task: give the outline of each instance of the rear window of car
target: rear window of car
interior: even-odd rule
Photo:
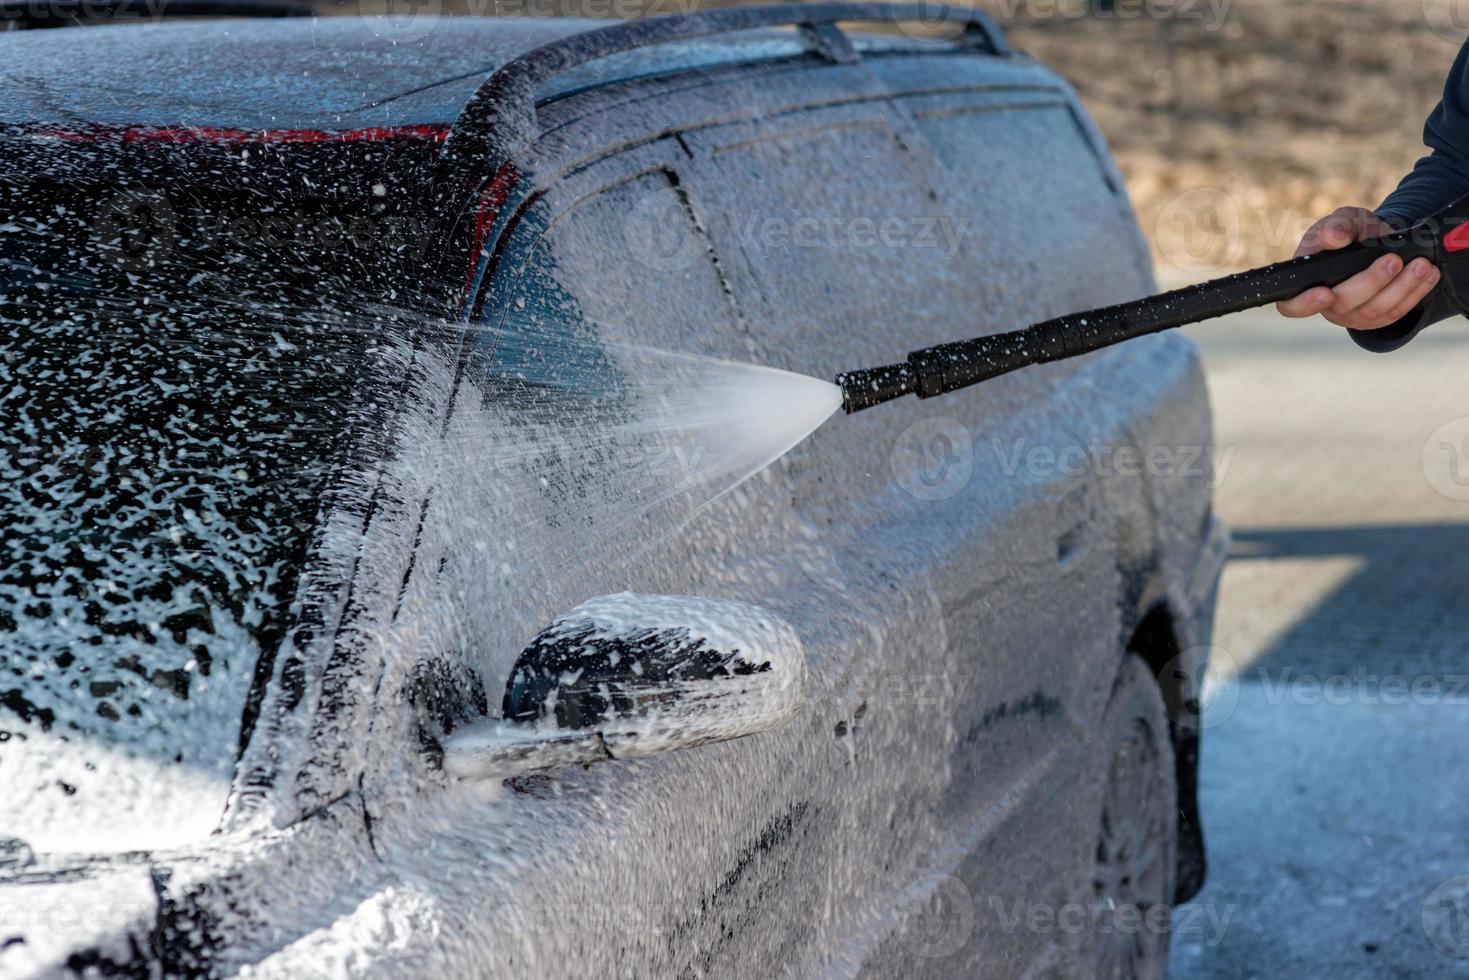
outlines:
[[[0,640],[0,781],[6,788],[0,831],[29,839],[54,837],[62,811],[102,807],[121,825],[132,810],[165,824],[167,813],[199,803],[184,787],[208,786],[208,799],[222,806],[258,665],[279,644],[345,407],[362,336],[321,307],[292,304],[283,285],[254,290],[245,277],[212,277],[177,243],[185,233],[178,213],[129,216],[38,192],[6,220],[0,239]],[[154,255],[136,246],[167,219],[172,245]]]

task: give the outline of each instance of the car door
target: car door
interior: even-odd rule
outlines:
[[[375,717],[364,787],[377,850],[398,876],[435,895],[455,942],[435,954],[455,964],[554,962],[563,975],[748,971],[802,975],[830,969],[948,972],[1033,955],[1041,940],[986,929],[974,916],[1015,895],[1054,904],[1071,891],[1061,872],[1079,863],[1064,844],[1088,691],[1074,670],[1115,640],[1106,543],[1086,536],[1089,476],[1024,466],[1004,473],[977,439],[999,433],[1054,452],[1073,441],[1057,375],[1003,381],[940,414],[914,403],[831,423],[756,479],[684,513],[672,506],[627,515],[562,459],[542,460],[569,478],[542,485],[536,465],[507,466],[494,441],[505,432],[504,390],[561,398],[660,367],[660,351],[751,361],[818,375],[895,358],[940,321],[962,336],[978,270],[958,263],[926,227],[954,211],[939,188],[935,161],[905,118],[882,99],[836,109],[801,109],[829,94],[872,90],[872,74],[845,67],[723,78],[724,94],[691,104],[677,134],[595,156],[587,147],[624,145],[642,107],[584,115],[580,133],[561,132],[516,167],[515,186],[490,216],[484,302],[444,391],[451,401],[433,453],[411,571],[402,584],[379,705],[420,704],[424,690],[477,676],[481,708],[493,708],[511,659],[534,631],[587,596],[621,589],[702,594],[763,604],[797,627],[807,648],[811,704],[797,723],[738,742],[513,782],[506,796],[450,785],[421,758],[426,712],[382,711]],[[816,243],[766,253],[767,218],[816,217]],[[985,324],[1035,314],[1047,297],[998,295]],[[950,482],[933,437],[968,434],[960,479]],[[862,217],[909,218],[895,236],[846,240]],[[710,126],[730,103],[760,122]],[[435,821],[410,820],[415,797],[433,801]],[[956,884],[964,897],[953,922],[943,910]],[[941,943],[925,941],[938,898]],[[887,202],[888,212],[852,211],[852,203]],[[759,218],[751,240],[739,219]],[[591,512],[592,527],[563,523]],[[663,519],[685,514],[677,535]]]
[[[856,826],[887,828],[853,838],[865,866],[884,870],[863,883],[869,915],[883,921],[889,937],[863,954],[873,971],[935,972],[1061,962],[1066,944],[1013,927],[1013,910],[1075,904],[1090,860],[1072,843],[1087,734],[1116,666],[1118,581],[1085,445],[1089,434],[1074,418],[1078,389],[1064,367],[1013,376],[937,403],[899,403],[837,423],[822,434],[820,465],[803,474],[808,501],[852,580],[867,578],[923,598],[934,648],[887,622],[881,646],[848,662],[829,720],[866,786],[848,799]],[[995,112],[1001,140],[949,139],[948,123],[885,100],[791,112],[684,136],[696,159],[692,193],[707,207],[711,239],[730,269],[736,295],[750,304],[762,355],[781,365],[826,371],[898,361],[908,349],[1030,322],[1141,284],[1129,257],[1105,258],[1105,230],[1129,227],[1059,90],[1046,84],[1005,86],[990,72],[977,99]],[[1099,213],[1107,219],[1096,233],[1068,242],[1054,228],[1027,235],[1028,227],[1068,207],[1082,228]],[[1092,186],[1069,179],[1046,192],[1055,167],[1090,167]],[[1083,262],[1108,267],[1106,275],[1076,275]],[[1060,106],[1063,118],[1033,116]]]
[[[760,934],[758,961],[775,971],[819,952],[847,842],[829,802],[842,783],[815,777],[831,769],[832,724],[825,711],[761,736],[667,755],[515,781],[501,798],[449,782],[422,749],[438,729],[479,711],[494,713],[515,656],[537,631],[588,597],[627,590],[739,599],[765,606],[797,626],[811,652],[861,644],[868,612],[843,598],[817,529],[790,506],[786,477],[777,472],[731,488],[728,468],[705,480],[704,461],[681,456],[677,413],[647,419],[623,395],[652,388],[677,401],[680,386],[729,359],[751,362],[750,331],[686,192],[686,151],[665,138],[558,173],[552,161],[520,169],[493,214],[477,303],[460,351],[426,374],[439,380],[422,386],[443,417],[408,440],[402,466],[426,492],[413,530],[413,566],[401,583],[387,640],[389,667],[378,686],[363,785],[377,849],[395,874],[430,891],[456,941],[435,952],[459,970],[474,971],[487,962],[555,961],[560,976],[703,973],[751,955],[743,937]],[[439,817],[426,828],[413,801],[425,799]],[[675,404],[718,410],[715,395]]]

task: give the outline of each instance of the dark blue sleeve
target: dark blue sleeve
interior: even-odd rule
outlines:
[[[1435,213],[1469,191],[1469,43],[1460,50],[1447,79],[1442,100],[1429,116],[1424,131],[1424,143],[1431,151],[1430,155],[1423,157],[1376,211],[1393,223],[1410,223]]]
[[[1413,169],[1376,210],[1379,215],[1394,225],[1404,226],[1434,214],[1469,192],[1469,42],[1457,56],[1448,76],[1441,101],[1428,118],[1424,132],[1424,142],[1431,152],[1417,162]],[[1401,348],[1427,326],[1452,316],[1458,311],[1442,286],[1432,292],[1421,306],[1397,322],[1376,330],[1347,332],[1360,347],[1376,352],[1387,352]]]

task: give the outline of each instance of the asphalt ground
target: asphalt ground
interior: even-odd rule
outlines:
[[[1469,977],[1469,449],[1469,323],[1458,319],[1432,328],[1404,350],[1387,356],[1362,353],[1337,327],[1252,313],[1189,328],[1204,349],[1217,430],[1217,507],[1235,535],[1221,590],[1203,745],[1201,792],[1210,863],[1208,884],[1196,900],[1178,911],[1170,970],[1173,978]]]

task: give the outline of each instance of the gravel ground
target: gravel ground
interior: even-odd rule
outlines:
[[[1306,224],[1341,204],[1377,205],[1421,154],[1422,123],[1442,91],[1445,75],[1469,29],[1469,8],[1460,0],[1115,0],[1113,14],[1085,17],[1095,0],[981,0],[980,5],[1002,22],[1013,43],[1045,61],[1070,78],[1110,141],[1165,278],[1200,278],[1221,268],[1243,268],[1290,256]]]
[[[1363,354],[1329,324],[1288,322],[1261,312],[1191,329],[1205,348],[1223,468],[1217,505],[1236,535],[1221,594],[1214,659],[1222,679],[1208,708],[1202,767],[1203,809],[1211,862],[1208,887],[1180,916],[1171,967],[1174,978],[1469,977],[1469,897],[1468,768],[1462,763],[1469,740],[1469,369],[1469,324],[1442,323],[1398,355]]]

